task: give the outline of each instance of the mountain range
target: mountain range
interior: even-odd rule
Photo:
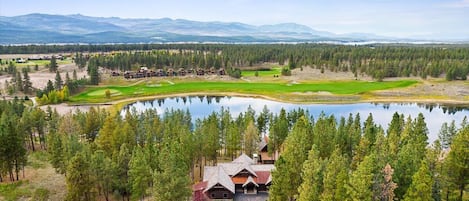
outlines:
[[[334,43],[351,42],[382,41],[402,41],[403,39],[392,38],[363,33],[355,33],[338,35],[330,32],[315,30],[305,25],[290,23],[257,26],[236,22],[204,22],[179,19],[162,18],[158,19],[126,19],[114,17],[107,18],[84,16],[79,14],[71,15],[30,14],[10,17],[0,16],[0,44],[39,44],[62,43],[162,43],[189,42],[209,42],[232,43],[249,43],[302,42],[321,42],[325,41]]]

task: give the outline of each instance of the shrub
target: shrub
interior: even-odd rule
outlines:
[[[283,67],[281,73],[283,76],[291,76],[291,71],[289,67]]]
[[[111,93],[109,89],[108,88],[105,92],[105,96],[108,100],[109,99],[111,98]]]

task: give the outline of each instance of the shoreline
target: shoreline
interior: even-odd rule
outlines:
[[[372,103],[389,104],[398,103],[403,104],[408,103],[436,105],[455,106],[469,106],[469,101],[449,99],[441,100],[443,99],[422,99],[409,97],[403,98],[388,98],[390,97],[383,98],[377,97],[369,98],[365,98],[359,95],[304,95],[304,97],[311,97],[334,98],[334,99],[348,97],[360,98],[353,100],[346,100],[346,98],[342,100],[323,100],[309,101],[305,99],[303,101],[299,100],[290,100],[259,94],[253,94],[230,92],[190,92],[186,93],[179,93],[159,95],[153,95],[133,98],[129,98],[101,103],[79,103],[75,104],[71,103],[61,104],[65,106],[76,109],[78,107],[91,107],[95,106],[107,108],[112,108],[116,110],[120,110],[126,105],[141,101],[145,101],[163,98],[181,97],[188,96],[227,96],[236,97],[255,98],[285,103],[298,104],[349,104]]]

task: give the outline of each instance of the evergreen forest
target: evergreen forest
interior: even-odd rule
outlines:
[[[21,172],[28,162],[27,155],[36,152],[47,152],[49,161],[57,173],[65,175],[67,187],[66,200],[143,200],[150,197],[156,200],[188,200],[191,195],[191,185],[198,182],[197,168],[201,168],[201,163],[213,165],[223,161],[229,161],[243,153],[251,155],[256,152],[262,136],[269,135],[268,149],[271,154],[281,153],[273,174],[273,183],[270,189],[270,200],[386,200],[468,200],[469,164],[469,126],[468,121],[443,123],[436,142],[428,142],[428,130],[423,114],[413,117],[395,113],[386,129],[375,123],[371,114],[353,114],[343,117],[322,114],[314,117],[301,108],[288,112],[284,110],[274,114],[266,106],[259,114],[249,107],[237,116],[233,116],[228,109],[224,108],[201,119],[194,120],[188,111],[168,110],[159,115],[154,109],[139,113],[131,109],[119,113],[93,108],[86,112],[77,112],[60,115],[55,110],[26,106],[22,100],[15,99],[11,101],[0,100],[0,180],[12,182],[23,179]]]
[[[284,72],[297,68],[312,67],[323,71],[328,70],[332,72],[353,72],[358,80],[361,75],[368,75],[377,80],[392,77],[402,77],[417,76],[422,78],[443,76],[448,80],[466,80],[469,72],[469,47],[465,45],[446,45],[440,44],[424,45],[381,44],[356,46],[321,44],[304,44],[134,44],[100,45],[38,45],[16,46],[0,46],[0,54],[70,53],[75,55],[77,65],[83,67],[88,63],[88,73],[99,67],[104,67],[112,70],[121,71],[136,70],[141,66],[145,66],[151,69],[180,68],[217,68],[224,68],[231,72],[235,72],[239,68],[257,66],[267,63],[273,63],[285,66]]]

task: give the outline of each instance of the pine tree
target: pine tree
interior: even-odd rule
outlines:
[[[66,165],[65,161],[63,145],[62,141],[61,136],[56,133],[53,132],[48,134],[48,146],[49,158],[50,162],[55,169],[56,173],[64,174],[66,171],[67,166]]]
[[[323,191],[321,195],[321,200],[336,200],[338,201],[347,199],[346,184],[348,183],[348,179],[347,174],[348,174],[347,165],[346,159],[341,155],[341,149],[336,149],[332,154],[329,159],[324,172],[323,185]]]
[[[113,189],[114,189],[120,194],[122,198],[129,197],[130,195],[130,188],[128,170],[129,172],[129,163],[131,158],[131,154],[127,144],[125,143],[120,146],[120,150],[119,151],[114,157],[112,160],[113,170],[115,177],[113,183]]]
[[[89,162],[83,154],[84,153],[79,153],[72,158],[67,168],[66,183],[67,181],[67,194],[65,200],[70,201],[82,201],[80,200],[89,201],[94,200],[91,191],[94,185],[92,181]]]
[[[279,151],[287,136],[289,131],[289,125],[285,109],[282,108],[279,113],[279,115],[273,118],[271,124],[269,134],[269,141],[268,150],[269,154],[274,154],[278,151]]]
[[[114,151],[120,149],[117,145],[118,142],[115,141],[117,141],[114,136],[115,132],[116,131],[118,127],[118,123],[123,123],[113,115],[109,115],[111,116],[106,117],[101,129],[99,130],[99,134],[97,140],[96,138],[96,143],[100,149],[104,151],[106,153],[111,153]]]
[[[78,80],[77,73],[75,69],[74,69],[72,74],[72,78],[74,81]]]
[[[64,84],[68,86],[70,85],[72,80],[71,79],[69,73],[70,72],[66,72],[65,79],[65,83]]]
[[[238,126],[233,122],[231,122],[228,127],[227,139],[226,143],[228,155],[231,159],[235,159],[234,158],[241,149],[241,135]]]
[[[68,86],[64,86],[61,91],[62,96],[62,100],[64,101],[68,101],[70,96],[70,92]]]
[[[296,62],[293,56],[293,54],[291,54],[289,58],[289,67],[288,65],[289,69],[290,69],[292,70],[296,68],[297,66]]]
[[[458,200],[462,201],[463,199],[464,191],[469,182],[469,126],[465,126],[467,127],[462,128],[459,132],[454,139],[453,143],[451,145],[451,150],[449,153],[446,164],[447,164],[448,172],[449,173],[448,177],[450,181],[457,189],[459,191]]]
[[[288,136],[285,143],[285,149],[282,155],[283,162],[276,163],[276,169],[272,175],[272,180],[274,181],[278,179],[279,182],[273,182],[271,192],[272,200],[280,200],[286,198],[289,200],[293,200],[298,194],[298,188],[302,182],[301,173],[302,165],[307,158],[307,154],[312,147],[312,140],[311,125],[307,117],[301,116],[293,127],[291,132]]]
[[[219,130],[218,126],[217,115],[213,112],[207,119],[203,120],[203,122],[201,128],[201,132],[204,136],[203,139],[204,142],[203,147],[205,157],[215,163],[216,163],[217,159],[218,151],[221,147],[219,139]]]
[[[55,56],[52,56],[50,62],[48,66],[49,67],[49,71],[52,72],[56,72],[58,67],[57,62]]]
[[[367,138],[362,137],[359,142],[358,146],[356,147],[355,154],[352,159],[351,165],[351,169],[354,170],[355,170],[358,166],[364,159],[369,153],[369,147],[371,143],[369,142]]]
[[[401,198],[401,200],[409,187],[412,181],[412,177],[418,169],[422,160],[425,156],[428,136],[427,136],[428,130],[424,121],[423,115],[419,113],[419,116],[413,122],[409,117],[405,125],[401,136],[403,145],[401,147],[398,154],[398,160],[395,166],[396,176],[396,183],[400,186],[396,190],[396,197]]]
[[[404,201],[425,201],[432,200],[432,190],[433,182],[431,173],[428,167],[428,164],[426,160],[422,160],[420,167],[416,173],[412,176],[412,183],[404,196]]]
[[[112,167],[112,162],[110,158],[106,156],[103,150],[97,150],[92,154],[91,163],[91,169],[93,173],[93,175],[96,181],[96,185],[99,195],[103,194],[106,201],[109,201],[110,195],[112,191],[112,182],[113,182],[115,178],[114,171]]]
[[[1,115],[0,122],[0,141],[3,146],[0,150],[0,159],[2,159],[0,163],[0,172],[8,172],[11,181],[19,180],[19,171],[26,165],[27,159],[26,150],[24,147],[24,137],[22,128],[18,126],[19,122],[18,117],[13,112],[11,108],[7,108]]]
[[[389,149],[389,151],[390,157],[392,161],[397,160],[397,154],[398,154],[401,143],[401,136],[400,136],[402,132],[404,124],[404,121],[403,116],[399,115],[397,112],[393,114],[393,117],[391,121],[387,130],[387,138]]]
[[[271,115],[269,110],[265,104],[262,111],[259,115],[257,119],[257,124],[259,131],[260,134],[265,134],[270,118]]]
[[[383,168],[384,177],[384,181],[381,185],[381,193],[380,200],[385,201],[393,201],[395,196],[394,191],[397,187],[398,187],[396,183],[393,182],[392,177],[394,171],[390,165],[388,164],[387,163],[384,169]]]
[[[90,71],[89,70],[90,80],[90,84],[94,85],[98,85],[100,81],[99,70],[98,72],[98,67],[89,67]]]
[[[30,77],[28,72],[27,70],[23,70],[23,85],[22,87],[25,94],[30,94],[32,89],[32,82],[30,81]]]
[[[48,80],[46,87],[46,91],[45,89],[44,93],[47,94],[52,91],[54,90],[54,85],[51,80]]]
[[[182,145],[176,142],[174,142],[163,149],[159,158],[161,165],[159,169],[154,171],[153,178],[153,195],[155,200],[187,200],[191,194],[190,184],[190,180],[188,174],[188,168],[186,164],[180,162],[183,158],[183,157],[178,150]]]
[[[259,139],[258,129],[255,126],[253,121],[250,121],[245,131],[244,138],[244,151],[247,155],[252,157],[254,153],[257,153],[257,151]]]
[[[444,173],[442,170],[442,165],[443,160],[439,160],[442,153],[442,147],[439,141],[440,140],[435,140],[433,144],[429,147],[427,149],[426,158],[428,162],[429,169],[432,174],[433,183],[432,190],[432,197],[433,199],[439,201],[443,199],[441,197],[443,192],[445,184],[444,177]]]
[[[374,170],[375,169],[374,164],[376,160],[374,154],[369,154],[371,155],[366,156],[362,162],[358,165],[357,169],[351,174],[350,179],[349,185],[347,187],[347,191],[352,201],[371,201],[373,198],[373,193],[372,188],[373,184]]]
[[[454,137],[457,133],[457,129],[455,125],[455,121],[453,120],[449,126],[448,125],[446,122],[443,123],[440,130],[438,137],[438,138],[440,141],[443,149],[446,149],[450,147]]]
[[[303,163],[302,175],[303,181],[298,190],[299,194],[298,201],[319,201],[320,196],[323,188],[323,183],[322,185],[323,180],[324,162],[323,160],[319,158],[319,153],[314,144],[312,148],[309,152],[308,159]]]
[[[151,180],[151,170],[149,165],[146,159],[144,151],[139,145],[134,150],[129,165],[129,178],[131,186],[132,198],[136,200],[137,198],[143,201],[146,194],[146,191],[149,187]]]
[[[17,91],[23,91],[23,83],[22,79],[21,72],[18,71],[16,74],[15,83],[15,87]]]
[[[320,153],[320,157],[324,158],[328,158],[330,156],[334,149],[334,138],[336,135],[336,120],[334,116],[332,114],[330,117],[326,117],[324,113],[321,113],[318,119],[315,123],[313,130],[313,134],[314,132],[313,138],[314,144],[316,144]]]
[[[269,195],[269,200],[272,201],[280,201],[291,200],[293,199],[288,197],[288,193],[286,188],[284,188],[285,185],[289,185],[289,179],[287,175],[286,177],[286,174],[290,174],[287,165],[286,161],[285,161],[283,156],[281,155],[275,163],[275,167],[277,167],[271,172],[272,178],[272,184],[270,188]],[[314,194],[314,196],[320,194],[315,194],[314,190],[313,192],[309,192]],[[303,196],[309,198],[308,194]],[[300,191],[301,194],[301,192],[305,193],[304,191]]]
[[[60,73],[57,70],[56,72],[55,80],[54,84],[54,88],[59,91],[60,90],[62,89],[63,83]]]
[[[374,122],[372,114],[370,113],[364,124],[363,133],[363,137],[367,139],[371,144],[370,143],[370,147],[375,143],[376,139],[377,131],[377,127]]]

